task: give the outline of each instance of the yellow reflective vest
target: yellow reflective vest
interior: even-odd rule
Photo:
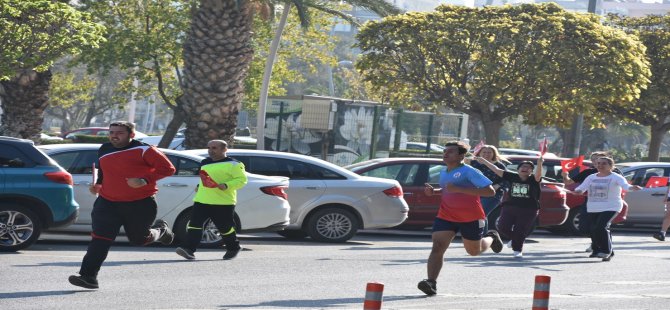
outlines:
[[[207,156],[201,163],[200,169],[205,171],[217,184],[225,183],[228,189],[222,190],[217,187],[213,188],[205,187],[201,178],[199,186],[193,201],[205,204],[216,205],[235,205],[237,200],[237,190],[246,185],[247,181],[244,164],[234,159],[229,157],[216,161],[213,160]]]

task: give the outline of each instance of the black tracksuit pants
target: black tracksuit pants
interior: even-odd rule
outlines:
[[[110,248],[115,239],[118,235],[121,227],[123,226],[127,237],[132,244],[139,245],[145,245],[154,241],[155,237],[150,228],[156,217],[157,213],[157,205],[153,196],[139,200],[128,202],[117,202],[111,201],[99,196],[95,201],[93,210],[91,214],[92,218],[92,226],[93,230],[91,234],[92,238],[85,255],[80,269],[80,274],[84,276],[96,276],[108,254]]]
[[[240,248],[239,241],[236,236],[234,216],[235,205],[212,205],[195,202],[190,220],[187,226],[187,239],[183,246],[194,252],[195,252],[202,238],[204,224],[207,219],[211,219],[218,229],[223,239],[225,245],[228,250]]]

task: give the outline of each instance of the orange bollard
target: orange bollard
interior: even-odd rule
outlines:
[[[537,275],[535,278],[535,285],[533,297],[533,301],[532,310],[549,310],[550,279],[551,280],[550,276],[542,275]]]
[[[364,306],[364,310],[379,310],[381,309],[383,293],[384,285],[381,283],[375,282],[367,283],[366,290],[365,298],[363,308]]]

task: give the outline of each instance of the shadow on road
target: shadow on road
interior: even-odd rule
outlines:
[[[316,308],[339,307],[353,308],[353,305],[360,305],[361,308],[365,299],[361,297],[359,298],[345,298],[323,299],[295,300],[281,300],[252,304],[248,304],[220,305],[221,308],[251,308],[268,307],[291,308]],[[424,299],[430,297],[423,295],[406,295],[402,296],[383,296],[383,301],[392,301],[416,299]]]
[[[50,296],[69,295],[77,293],[83,293],[96,292],[92,290],[60,290],[58,291],[47,291],[25,292],[4,293],[0,293],[0,299],[19,298],[24,298],[39,297]]]

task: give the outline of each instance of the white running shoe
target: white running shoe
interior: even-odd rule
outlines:
[[[514,251],[514,258],[521,258],[523,257],[523,253],[520,251]]]

